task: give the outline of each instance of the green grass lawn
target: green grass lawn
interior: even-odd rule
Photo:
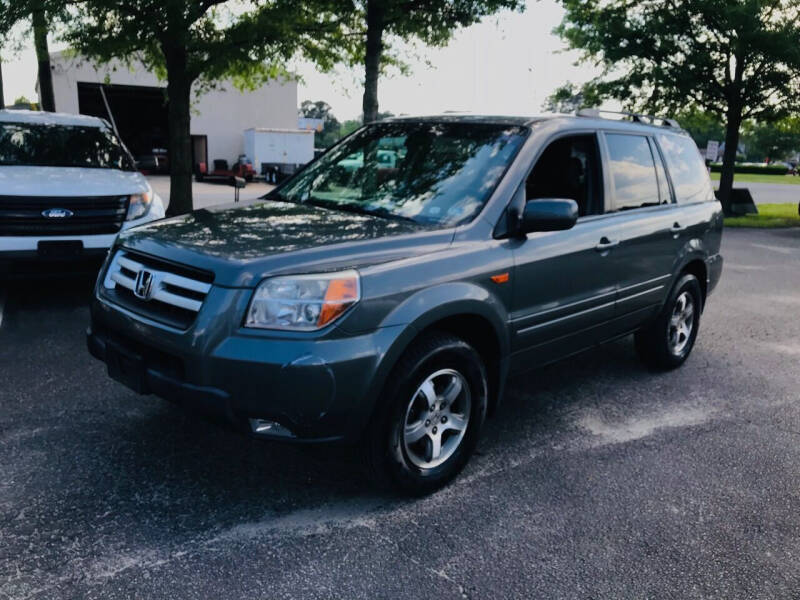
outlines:
[[[800,217],[798,214],[798,204],[763,204],[757,205],[759,215],[749,215],[738,217],[725,218],[724,223],[725,227],[744,227],[765,228],[788,227],[800,227]]]
[[[734,185],[741,183],[768,183],[777,184],[800,185],[800,176],[782,175],[756,174],[735,174]],[[720,173],[710,173],[712,181],[719,181]]]

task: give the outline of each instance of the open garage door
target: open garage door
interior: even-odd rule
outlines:
[[[79,113],[109,119],[100,89],[103,88],[122,140],[137,160],[142,171],[168,173],[168,115],[165,88],[78,82]]]

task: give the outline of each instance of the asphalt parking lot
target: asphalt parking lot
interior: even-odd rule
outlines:
[[[784,598],[797,597],[800,583],[800,230],[727,230],[723,246],[726,263],[722,281],[703,316],[698,344],[684,368],[667,374],[650,374],[637,361],[628,338],[513,381],[498,415],[488,422],[478,454],[455,484],[428,498],[404,501],[372,490],[361,476],[355,450],[296,447],[247,440],[192,417],[154,397],[140,397],[108,379],[103,368],[83,348],[90,282],[18,284],[7,292],[0,341],[0,598]]]
[[[194,208],[206,208],[210,206],[234,202],[235,196],[235,189],[224,182],[201,182],[193,181],[192,187]],[[246,184],[245,188],[240,190],[240,201],[255,199],[265,194],[276,186],[260,181],[253,181]],[[148,181],[156,193],[163,199],[165,206],[168,206],[170,193],[170,181],[168,175],[152,175],[147,177]]]
[[[796,185],[788,184],[758,183],[752,182],[744,182],[740,183],[736,183],[734,187],[739,188],[748,188],[756,204],[773,203],[783,204],[787,203],[792,204],[800,204],[800,186]],[[714,187],[718,188],[719,181],[714,181]]]

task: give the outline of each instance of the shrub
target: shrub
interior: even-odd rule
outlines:
[[[756,163],[737,163],[735,166],[735,173],[742,174],[757,174],[780,175],[786,175],[790,169],[784,165],[779,165]],[[711,163],[710,167],[712,172],[721,172],[722,164],[720,163]]]

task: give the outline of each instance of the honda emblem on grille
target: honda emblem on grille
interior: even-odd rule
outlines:
[[[142,269],[137,275],[134,290],[134,295],[139,298],[145,300],[149,300],[152,292],[153,276],[151,272]]]
[[[50,218],[59,219],[72,217],[74,213],[68,209],[60,208],[52,208],[42,211],[42,216],[46,218]]]

